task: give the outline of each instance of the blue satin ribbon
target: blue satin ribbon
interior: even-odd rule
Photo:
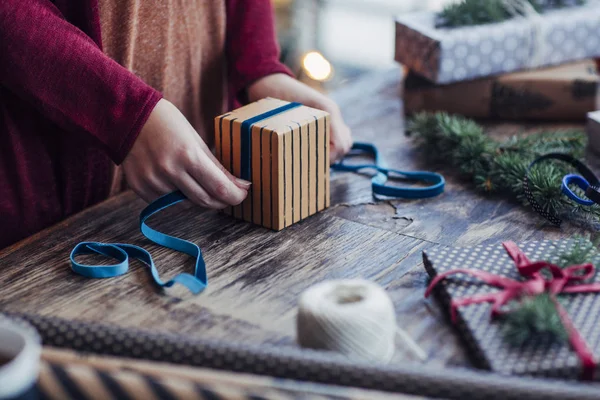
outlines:
[[[575,174],[568,174],[563,177],[562,183],[561,187],[562,193],[574,201],[582,205],[590,206],[596,203],[591,200],[582,198],[572,191],[569,186],[570,184],[574,184],[578,186],[582,191],[586,192],[590,188],[590,183],[583,177],[579,175]]]
[[[140,214],[140,229],[143,235],[156,244],[187,254],[196,259],[194,275],[182,273],[165,282],[161,280],[157,269],[150,254],[144,249],[134,245],[115,243],[110,244],[95,242],[81,242],[72,250],[70,257],[72,270],[81,275],[91,278],[105,278],[114,277],[126,273],[129,268],[129,258],[135,258],[147,265],[153,280],[160,287],[170,287],[178,283],[188,288],[192,293],[197,294],[203,291],[207,285],[206,266],[200,248],[194,243],[162,233],[148,226],[145,221],[151,216],[187,198],[179,191],[175,191],[159,198],[147,206]],[[84,254],[97,254],[116,259],[119,263],[108,265],[86,265],[76,261],[74,257]]]
[[[241,178],[248,181],[251,181],[252,169],[251,170],[252,162],[251,129],[253,125],[261,121],[272,117],[287,111],[301,106],[302,103],[292,102],[285,105],[255,116],[242,122],[241,129]]]
[[[116,243],[83,242],[74,247],[70,255],[71,267],[74,272],[89,278],[106,278],[118,276],[126,273],[129,268],[129,259],[134,258],[146,264],[156,285],[160,287],[170,287],[178,283],[188,288],[192,293],[197,294],[203,291],[207,285],[206,265],[199,247],[195,244],[185,240],[162,233],[148,226],[146,222],[149,217],[187,198],[179,191],[175,191],[159,198],[143,209],[140,215],[140,229],[143,235],[154,243],[189,255],[196,259],[194,274],[182,273],[167,281],[161,280],[157,269],[149,252],[140,247],[128,244]],[[375,169],[377,174],[372,180],[373,193],[386,196],[408,198],[422,198],[436,196],[444,191],[444,179],[440,174],[429,172],[407,172],[390,169],[383,167],[379,154],[375,146],[367,143],[355,143],[353,147],[354,151],[368,154],[374,158],[375,164],[348,165],[343,162],[332,165],[332,169],[357,172],[363,169]],[[404,188],[385,185],[390,174],[399,175],[410,180],[430,182],[431,186],[424,188]],[[94,254],[116,259],[118,263],[107,265],[86,265],[75,260],[77,255]],[[296,103],[291,103],[285,106],[260,115],[244,122],[247,126],[248,132],[252,124],[292,108],[300,105]],[[241,152],[246,155],[250,153],[249,141],[245,146],[246,150]],[[244,157],[244,162],[248,162],[249,158]]]
[[[350,156],[357,155],[366,155],[374,158],[374,164],[367,164],[351,165],[345,163],[348,156],[330,167],[335,170],[342,171],[358,172],[365,169],[373,169],[378,172],[372,179],[372,188],[373,194],[391,197],[414,199],[434,197],[444,192],[445,180],[443,176],[437,173],[424,171],[417,171],[409,172],[392,169],[385,167],[378,150],[373,144],[356,142],[353,146]],[[432,185],[425,187],[402,187],[387,185],[388,177],[395,175],[413,181],[418,181],[430,183]]]

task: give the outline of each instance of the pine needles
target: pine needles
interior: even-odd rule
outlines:
[[[584,132],[576,130],[551,131],[541,132],[524,137],[513,137],[504,142],[497,142],[486,135],[483,128],[472,120],[463,117],[450,115],[446,113],[418,113],[408,122],[407,133],[416,135],[416,139],[421,145],[426,155],[433,161],[441,162],[457,170],[464,178],[472,181],[476,189],[485,193],[499,193],[526,204],[526,200],[523,189],[523,181],[528,165],[538,156],[551,152],[560,152],[569,154],[577,158],[582,158],[585,151],[586,137]],[[573,171],[568,164],[554,161],[547,161],[534,166],[530,173],[530,187],[535,198],[546,211],[565,218],[580,219],[590,222],[600,222],[600,207],[596,205],[589,207],[581,206],[563,195],[561,191],[561,182],[564,175]]]
[[[508,343],[515,346],[519,346],[534,338],[538,340],[545,338],[552,341],[563,341],[567,339],[567,333],[563,325],[553,300],[547,293],[527,298],[521,301],[518,307],[505,315],[502,324],[504,336]]]
[[[437,15],[436,27],[455,27],[473,25],[479,25],[489,23],[497,23],[509,19],[513,16],[506,7],[503,0],[462,0],[461,2],[449,4]],[[587,0],[528,0],[536,11],[541,12],[552,9],[581,5]]]
[[[502,323],[502,327],[505,338],[511,345],[519,346],[533,338],[540,339],[545,338],[551,341],[565,341],[568,335],[563,325],[554,302],[548,294],[544,293],[533,297],[526,297],[517,303],[512,310],[505,314]],[[593,241],[588,237],[576,236],[573,240],[573,244],[568,250],[556,252],[553,256],[555,264],[562,268],[593,262],[598,253],[596,249],[600,243],[599,237]],[[556,301],[561,301],[559,296]]]
[[[556,265],[562,268],[566,268],[570,266],[584,264],[592,261],[594,257],[597,253],[596,249],[600,243],[600,237],[592,241],[587,237],[574,237],[574,245],[566,252],[556,254],[557,258]]]

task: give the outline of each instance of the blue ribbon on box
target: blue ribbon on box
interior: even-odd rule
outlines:
[[[251,129],[253,125],[261,121],[298,107],[302,105],[301,103],[292,102],[285,105],[255,116],[242,122],[241,129],[241,178],[250,182],[251,178],[252,153],[251,148]]]
[[[71,251],[70,258],[72,270],[78,274],[91,278],[107,278],[121,275],[129,271],[129,258],[134,258],[146,264],[156,285],[163,288],[172,286],[178,283],[188,288],[192,293],[197,294],[203,291],[207,285],[206,265],[201,250],[196,244],[158,231],[148,226],[146,222],[153,215],[186,199],[179,190],[158,198],[142,210],[139,221],[141,233],[153,243],[187,254],[195,258],[194,274],[181,273],[166,282],[162,281],[150,253],[144,249],[134,245],[117,243],[81,242]],[[374,194],[406,198],[421,198],[434,196],[443,192],[445,181],[440,174],[429,172],[405,172],[384,167],[378,151],[374,145],[366,143],[354,143],[353,151],[371,155],[374,159],[374,164],[348,165],[342,161],[330,167],[335,170],[357,172],[364,169],[374,169],[378,172],[372,179],[372,189]],[[290,103],[243,121],[241,128],[241,179],[251,180],[251,129],[253,125],[263,120],[300,106],[300,103]],[[423,188],[388,186],[386,183],[390,174],[399,175],[411,180],[430,182],[431,186]],[[107,265],[86,265],[75,260],[78,255],[95,254],[117,259],[118,263]]]

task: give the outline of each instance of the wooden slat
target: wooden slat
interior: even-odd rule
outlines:
[[[324,170],[325,178],[325,208],[330,207],[331,199],[330,179],[329,174],[330,174],[328,166],[330,165],[330,152],[329,148],[331,131],[330,124],[330,117],[331,116],[327,115],[324,120],[325,140],[324,144],[325,156]]]
[[[310,144],[308,138],[309,128],[310,124],[307,124],[302,127],[300,139],[302,145],[300,149],[301,153],[300,157],[301,163],[301,181],[300,183],[302,188],[301,193],[302,198],[301,207],[301,218],[305,218],[309,216],[309,204],[310,200],[309,183],[310,174],[309,163],[310,161],[309,156],[309,148]]]
[[[232,127],[232,132],[230,132],[231,137],[232,149],[232,155],[231,166],[233,175],[239,177],[241,176],[241,120],[234,120]],[[242,218],[243,212],[243,205],[237,205],[233,207],[233,213],[234,217],[238,218]]]
[[[326,140],[327,142],[325,127],[325,118],[322,117],[317,120],[316,126],[317,140],[317,157],[319,173],[318,186],[318,210],[320,211],[324,209],[326,205],[326,183],[329,178],[329,166],[327,165],[326,154]]]
[[[317,191],[318,182],[317,175],[317,164],[316,160],[317,156],[316,127],[316,120],[310,122],[308,125],[308,173],[309,177],[308,194],[308,213],[311,215],[317,212],[317,200],[318,202]]]
[[[233,120],[228,120],[226,119],[222,125],[222,130],[219,131],[220,135],[220,142],[222,143],[221,152],[221,162],[226,169],[230,172],[233,172],[232,167],[232,154],[231,147],[232,149],[231,135]],[[225,214],[233,215],[233,207],[228,207],[224,209]]]
[[[251,160],[252,166],[252,185],[247,198],[244,202],[246,206],[245,211],[246,220],[255,223],[260,224],[263,216],[263,211],[261,207],[261,189],[266,186],[262,176],[261,163],[265,155],[261,155],[261,150],[262,138],[264,134],[264,125],[257,125],[252,128],[251,135],[252,135],[251,148],[251,152],[252,156]]]
[[[270,144],[273,151],[271,159],[271,164],[270,171],[273,178],[272,185],[273,192],[271,197],[273,202],[272,209],[274,213],[273,224],[272,228],[276,230],[280,230],[284,228],[284,214],[285,210],[284,205],[284,183],[285,175],[283,172],[283,162],[284,152],[283,139],[284,135],[280,135],[273,131],[271,134]]]
[[[300,145],[301,127],[295,125],[291,137],[291,154],[292,176],[290,183],[292,187],[292,220],[294,224],[301,219],[301,184]]]

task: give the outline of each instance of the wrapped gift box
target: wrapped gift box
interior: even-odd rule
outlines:
[[[560,66],[531,71],[521,72],[446,85],[436,85],[423,78],[409,72],[405,80],[403,97],[405,110],[408,114],[421,111],[444,111],[476,118],[491,118],[533,120],[558,120],[585,121],[587,112],[598,109],[598,100],[600,81],[594,61],[589,60]]]
[[[570,379],[579,379],[582,374],[581,360],[568,342],[556,342],[547,337],[541,336],[517,346],[509,344],[504,338],[502,328],[502,319],[490,319],[491,303],[481,303],[459,307],[457,311],[456,327],[476,365],[502,374],[529,375]],[[476,269],[518,280],[523,280],[514,263],[501,244],[463,248],[442,248],[425,251],[423,257],[426,270],[432,278],[438,274],[461,268]],[[595,360],[599,360],[600,352],[600,294],[596,293],[562,294],[560,300],[568,315],[594,355]],[[445,310],[450,310],[450,301],[469,296],[498,292],[498,289],[470,276],[459,274],[446,278],[433,291],[441,301]],[[531,242],[518,245],[531,261],[545,260],[556,263],[559,255],[575,244],[572,240]],[[600,257],[596,256],[592,261],[595,266],[600,265]],[[600,278],[597,274],[590,282],[600,282]],[[600,375],[596,369],[595,379],[600,379]]]
[[[276,230],[280,230],[330,206],[329,163],[329,114],[320,110],[271,98],[266,98],[215,118],[216,144],[216,157],[233,175],[252,182],[248,196],[242,204],[227,208],[225,212],[238,218]]]
[[[596,155],[600,155],[600,111],[596,111],[587,113],[587,120],[586,129],[588,140],[588,146]]]
[[[396,18],[396,34],[395,59],[420,75],[436,83],[447,83],[560,64],[600,56],[600,5],[594,1],[582,6],[548,11],[536,18],[518,17],[499,23],[451,28],[435,28],[436,13],[431,12],[405,14]]]

